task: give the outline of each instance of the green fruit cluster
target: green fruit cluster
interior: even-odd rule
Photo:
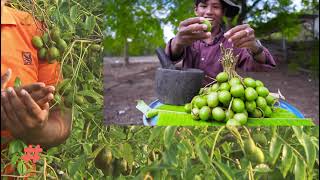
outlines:
[[[32,44],[38,51],[38,58],[41,60],[48,60],[48,63],[53,63],[61,57],[61,56],[66,50],[68,46],[67,42],[63,39],[61,37],[61,33],[59,28],[56,27],[44,33],[41,37],[39,36],[34,36],[32,39]]]
[[[248,117],[257,118],[270,117],[272,113],[272,107],[274,104],[276,99],[270,95],[268,90],[261,81],[249,77],[242,79],[236,77],[230,78],[227,72],[221,72],[216,77],[216,83],[208,87],[202,88],[197,96],[194,97],[191,102],[185,105],[185,111],[191,114],[194,120],[199,120],[208,121],[212,120],[226,123],[228,125],[242,125],[246,124]]]
[[[100,45],[98,44],[94,44],[90,46],[90,49],[94,52],[101,52],[103,49],[104,48]]]
[[[129,165],[127,161],[126,160],[122,158],[118,159],[119,158],[114,158],[111,151],[107,148],[103,148],[99,153],[94,160],[95,164],[95,166],[103,172],[105,176],[108,176],[117,177],[121,174],[125,176],[130,175],[132,172],[132,165]],[[97,145],[93,146],[93,151],[94,151],[98,148],[95,146]]]
[[[56,86],[56,90],[57,94],[55,94],[54,98],[55,102],[59,104],[64,101],[64,105],[69,108],[71,108],[74,104],[74,103],[81,107],[85,104],[87,103],[87,98],[84,96],[80,94],[75,94],[73,93],[73,89],[74,87],[72,86],[71,79],[69,78],[67,78],[63,80]]]

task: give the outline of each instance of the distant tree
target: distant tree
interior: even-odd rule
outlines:
[[[129,54],[142,54],[149,51],[154,50],[158,46],[163,44],[164,42],[163,32],[161,28],[161,22],[155,15],[157,7],[157,3],[153,3],[153,1],[147,0],[106,0],[106,6],[105,11],[106,17],[106,22],[108,26],[106,30],[106,37],[104,42],[106,51],[110,51],[114,54],[120,55],[122,53],[124,57],[125,64],[129,64]]]

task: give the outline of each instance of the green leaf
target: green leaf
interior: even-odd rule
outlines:
[[[92,34],[96,23],[95,17],[93,16],[87,16],[85,22],[85,28],[88,33],[88,34]]]
[[[189,152],[188,148],[187,148],[183,142],[181,142],[177,144],[177,146],[178,150],[184,154]]]
[[[304,180],[308,179],[306,177],[306,165],[304,163],[299,157],[295,156],[295,165],[294,170],[295,180]]]
[[[244,168],[248,167],[250,162],[246,157],[242,157],[240,160],[240,165],[243,169]]]
[[[172,166],[177,166],[178,162],[177,161],[177,148],[175,146],[171,146],[168,150],[163,153],[163,156],[164,162],[170,164]]]
[[[271,140],[269,152],[270,152],[271,164],[273,166],[274,166],[278,158],[281,151],[282,146],[282,142],[276,137],[278,136],[273,136]]]
[[[78,17],[78,11],[79,7],[76,5],[75,5],[71,7],[70,10],[70,18],[75,21]]]
[[[19,174],[20,175],[24,175],[26,173],[27,169],[25,165],[24,161],[19,161],[17,165],[17,170]]]
[[[317,151],[319,151],[319,139],[318,139],[315,137],[311,137],[311,140]]]
[[[195,149],[197,153],[197,155],[198,155],[201,162],[206,165],[210,163],[210,159],[208,155],[208,153],[204,148],[199,145],[201,144],[196,144]]]
[[[129,143],[125,143],[123,146],[124,150],[123,148],[123,158],[129,163],[127,164],[132,164],[134,160],[133,151],[131,145]]]
[[[173,139],[174,136],[177,129],[177,127],[173,126],[169,126],[165,128],[164,135],[164,144],[166,148],[169,148],[172,143]]]
[[[86,143],[84,145],[83,143],[83,148],[84,152],[86,155],[90,155],[92,152],[92,145],[87,143]]]
[[[85,171],[84,170],[84,165],[86,164],[86,160],[85,160],[84,156],[82,156],[78,157],[75,161],[72,162],[71,160],[70,163],[68,165],[68,171],[70,176],[75,176],[77,172]]]
[[[27,146],[20,140],[14,140],[10,142],[9,145],[9,155],[16,153],[23,153],[24,146],[25,147]]]
[[[314,164],[316,160],[316,155],[317,153],[315,147],[312,142],[310,138],[310,136],[309,136],[304,133],[303,136],[302,142],[303,142],[302,144],[304,148],[305,154],[306,152],[306,157],[307,167],[311,169],[312,170],[314,166]]]
[[[191,144],[190,140],[184,140],[183,139],[182,144],[184,144],[184,145],[187,149],[188,153],[192,154],[191,153],[193,152],[193,148]]]
[[[288,147],[290,146],[284,145],[282,152],[282,157],[281,162],[280,169],[284,178],[286,177],[293,163],[293,155],[292,150]]]
[[[160,126],[224,126],[225,123],[213,121],[212,122],[200,121],[194,121],[190,113],[188,115],[184,110],[184,106],[161,105],[163,106],[157,107],[157,109],[162,109],[167,111],[160,111],[158,117],[157,125]],[[275,127],[282,126],[314,126],[312,119],[306,119],[296,118],[295,115],[290,112],[280,108],[276,108],[277,112],[274,112],[274,116],[271,118],[263,118],[265,119],[257,118],[248,118],[248,122],[247,122],[246,126],[254,127],[269,126]]]
[[[151,131],[150,136],[148,140],[148,142],[149,144],[153,142],[154,139],[158,138],[160,134],[164,128],[165,127],[161,127],[157,126],[158,127],[154,127]]]
[[[95,99],[96,103],[100,105],[104,104],[103,103],[103,96],[100,94],[94,91],[90,90],[86,90],[78,92],[78,95],[86,96],[93,97],[91,98]]]
[[[301,126],[293,126],[292,128],[294,132],[295,135],[300,143],[301,144],[302,144],[303,132],[303,130]]]
[[[319,137],[319,126],[314,126],[313,128],[312,126],[311,132],[312,136],[317,137]]]
[[[10,162],[12,165],[16,165],[16,164],[21,157],[21,154],[17,153],[16,153],[12,155]]]
[[[74,23],[70,20],[71,19],[65,16],[63,16],[63,19],[68,28],[68,33],[71,33],[75,32],[75,28]]]
[[[231,150],[232,152],[232,148],[230,144],[231,143],[225,142],[222,144],[222,148],[224,152],[224,153],[229,154],[230,154]]]
[[[214,160],[213,161],[214,165],[223,173],[227,180],[228,179],[230,180],[235,179],[232,173],[233,172],[232,169],[231,169],[227,166],[226,165]]]
[[[47,155],[52,156],[58,153],[59,153],[59,151],[58,147],[52,147],[54,148],[51,148],[47,151]]]
[[[214,155],[219,162],[221,162],[221,153],[219,149],[218,148],[214,150]]]

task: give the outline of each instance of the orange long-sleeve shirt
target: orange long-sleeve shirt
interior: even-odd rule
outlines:
[[[61,80],[60,71],[60,64],[56,62],[50,65],[47,60],[39,60],[37,54],[37,49],[33,47],[31,41],[34,35],[40,36],[43,34],[39,28],[42,25],[32,17],[32,15],[28,13],[8,7],[3,7],[1,14],[1,77],[6,72],[9,67],[12,71],[12,75],[10,81],[8,82],[7,87],[11,87],[14,85],[14,81],[18,76],[21,80],[22,86],[25,85],[37,82],[42,82],[48,85],[56,85]],[[12,137],[9,131],[1,131],[1,148]]]

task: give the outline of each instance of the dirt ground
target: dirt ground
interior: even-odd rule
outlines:
[[[143,100],[148,104],[157,99],[154,87],[154,81],[155,71],[160,65],[156,56],[149,56],[147,57],[137,57],[131,58],[130,65],[126,66],[123,65],[120,57],[106,58],[104,60],[104,81],[105,87],[104,91],[105,95],[105,109],[104,111],[106,124],[135,125],[142,125],[142,113],[135,108],[137,100]],[[277,68],[269,72],[245,72],[239,71],[239,74],[252,77],[263,81],[271,92],[275,92],[279,89],[289,103],[298,108],[306,117],[311,118],[319,125],[319,78],[312,75],[310,73],[304,72],[291,73],[285,64],[281,62],[280,54],[273,53],[274,56],[278,64]]]

